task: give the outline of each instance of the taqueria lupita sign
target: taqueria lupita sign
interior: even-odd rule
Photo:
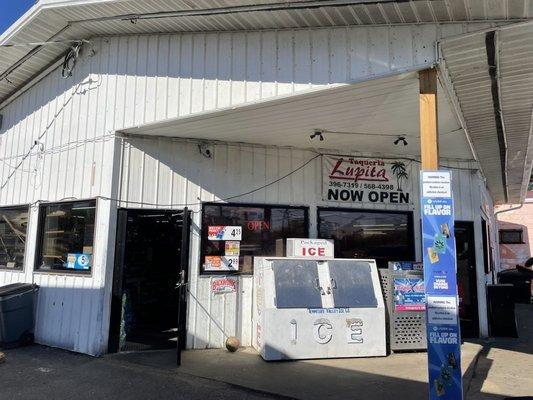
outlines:
[[[323,155],[323,200],[333,201],[359,203],[406,204],[412,204],[411,187],[411,161],[399,159],[394,160],[375,158],[360,158],[347,156]]]

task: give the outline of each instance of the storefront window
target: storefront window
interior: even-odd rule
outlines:
[[[92,264],[94,234],[96,207],[96,200],[87,201],[47,204],[40,207],[40,214],[39,237],[40,243],[37,260],[36,269],[42,271],[59,271],[81,273],[90,273]]]
[[[203,273],[253,273],[253,256],[272,256],[276,254],[276,239],[297,238],[308,238],[308,208],[299,207],[225,204],[204,204],[202,216],[202,240],[201,263]]]
[[[0,208],[0,269],[5,269],[22,270],[24,265],[25,249],[27,235],[28,215],[28,206]]]
[[[410,261],[415,260],[413,231],[412,226],[412,214],[408,212],[401,212],[335,209],[319,208],[318,213],[318,238],[334,239],[335,245],[335,258],[344,258],[375,259],[379,268],[386,268],[388,261]]]

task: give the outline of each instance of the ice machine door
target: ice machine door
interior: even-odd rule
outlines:
[[[298,260],[285,259],[272,261],[272,267],[274,274],[276,297],[276,306],[278,309],[283,308],[322,308],[322,293],[324,289],[320,286],[319,276],[316,261]]]
[[[374,290],[370,264],[365,261],[333,260],[328,262],[334,303],[334,307],[339,308],[374,308],[378,305]]]

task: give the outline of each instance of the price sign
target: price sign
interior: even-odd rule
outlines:
[[[213,241],[217,241],[234,240],[238,241],[242,240],[242,226],[208,226],[208,239]]]
[[[204,262],[204,271],[238,271],[239,267],[239,256],[206,256]]]

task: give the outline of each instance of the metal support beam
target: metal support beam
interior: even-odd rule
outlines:
[[[435,68],[430,68],[419,72],[419,101],[420,107],[419,111],[421,154],[422,170],[437,170],[439,166],[438,137],[437,104],[437,72]]]

